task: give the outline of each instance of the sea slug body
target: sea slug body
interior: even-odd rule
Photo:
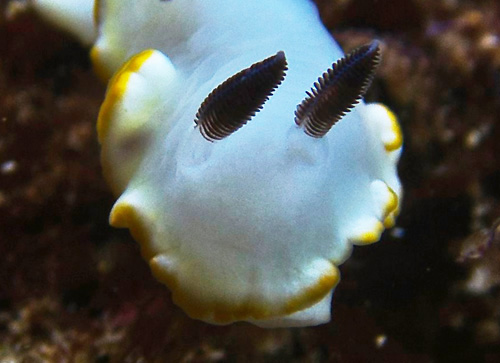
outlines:
[[[307,0],[140,0],[77,0],[85,4],[80,15],[87,20],[93,6],[97,29],[87,29],[85,39],[93,39],[91,54],[97,74],[110,81],[97,124],[104,174],[118,198],[110,214],[111,225],[130,229],[155,277],[170,288],[174,301],[191,317],[220,325],[244,320],[265,327],[307,326],[329,322],[332,293],[340,278],[338,266],[348,258],[353,246],[377,242],[384,229],[395,225],[402,192],[396,168],[402,148],[402,136],[396,117],[382,104],[365,104],[360,99],[371,80],[381,52],[377,41],[345,56],[320,21],[313,3]],[[63,0],[32,1],[52,5]]]

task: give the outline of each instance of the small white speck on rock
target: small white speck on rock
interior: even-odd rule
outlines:
[[[18,165],[16,161],[10,160],[11,161],[7,161],[1,164],[0,169],[2,174],[6,175],[13,174],[17,169]]]
[[[380,334],[375,337],[375,344],[378,349],[384,347],[387,341],[387,336],[384,334]]]

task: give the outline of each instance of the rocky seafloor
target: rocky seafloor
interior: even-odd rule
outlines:
[[[406,141],[399,169],[405,195],[397,227],[385,233],[379,243],[354,250],[353,256],[341,267],[342,280],[335,292],[332,322],[318,327],[264,330],[244,323],[218,327],[190,319],[172,303],[169,291],[154,279],[128,232],[110,228],[107,221],[113,198],[101,175],[95,120],[106,88],[93,74],[86,50],[68,36],[50,27],[25,8],[25,1],[0,1],[0,362],[470,362],[500,362],[500,2],[492,0],[317,0],[322,18],[337,40],[348,50],[377,37],[382,42],[383,60],[367,99],[385,102],[399,117]]]

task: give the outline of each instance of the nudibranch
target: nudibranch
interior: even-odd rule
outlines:
[[[91,57],[99,76],[110,81],[97,123],[104,175],[118,197],[110,215],[110,224],[129,229],[156,278],[170,288],[174,302],[191,317],[220,325],[243,320],[264,327],[309,326],[329,322],[332,292],[340,279],[338,267],[349,257],[353,245],[365,245],[378,241],[384,229],[393,226],[402,193],[396,167],[402,148],[402,135],[395,115],[382,104],[365,104],[361,99],[371,81],[380,56],[380,45],[376,41],[344,55],[320,21],[315,5],[309,0],[99,0],[76,0],[81,6],[72,8],[71,19],[95,19],[97,27],[80,33],[82,40],[92,39]],[[63,3],[69,0],[34,0],[37,8]],[[54,19],[62,13],[52,12]]]

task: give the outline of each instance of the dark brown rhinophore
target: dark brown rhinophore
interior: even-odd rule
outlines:
[[[336,62],[315,82],[311,92],[307,92],[307,97],[297,107],[295,114],[295,121],[298,126],[303,127],[307,135],[317,138],[323,137],[331,128],[337,122],[352,108],[357,104],[367,91],[374,77],[375,70],[380,60],[380,49],[378,40],[372,43],[359,47]]]
[[[195,122],[204,138],[211,142],[225,138],[247,123],[262,107],[283,80],[287,69],[287,64],[284,52],[280,51],[276,54],[241,71],[229,78],[213,90],[203,102],[197,112]]]

